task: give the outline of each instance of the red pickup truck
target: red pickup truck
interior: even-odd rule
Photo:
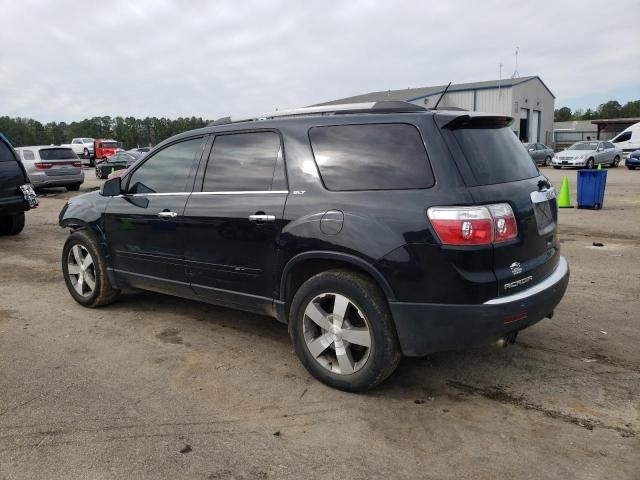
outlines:
[[[107,139],[106,140],[100,139],[94,139],[94,151],[95,159],[98,160],[105,159],[116,153],[119,149],[117,140]]]

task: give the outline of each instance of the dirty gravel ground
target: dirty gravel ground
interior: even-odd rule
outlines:
[[[375,391],[359,396],[329,389],[311,378],[295,358],[284,326],[268,318],[150,293],[130,294],[115,306],[87,311],[72,301],[60,276],[59,257],[66,232],[57,226],[57,215],[70,193],[49,189],[41,199],[41,207],[29,213],[26,231],[16,238],[0,238],[0,478],[199,478],[208,479],[323,478],[384,478],[481,479],[488,478],[640,479],[640,305],[638,293],[640,270],[640,172],[611,169],[604,211],[562,210],[560,216],[562,247],[571,264],[572,278],[568,293],[553,317],[520,334],[518,343],[503,350],[490,346],[403,361],[393,377]],[[564,174],[569,175],[575,199],[576,171],[544,171],[558,187]],[[99,185],[91,178],[83,188]]]

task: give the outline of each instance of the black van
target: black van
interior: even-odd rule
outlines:
[[[27,174],[14,149],[5,136],[0,133],[0,235],[16,235],[23,230],[25,222],[25,211],[36,207],[38,203],[34,189],[29,182]]]
[[[62,268],[70,294],[81,304],[92,308],[115,301],[121,288],[145,289],[269,315],[287,323],[297,354],[310,373],[327,384],[348,391],[363,391],[381,382],[395,369],[402,355],[417,356],[479,342],[512,339],[517,332],[552,314],[568,286],[569,265],[559,252],[555,191],[509,128],[512,118],[459,111],[432,111],[402,102],[380,102],[285,111],[255,119],[222,119],[205,128],[176,135],[157,146],[124,176],[107,181],[99,191],[71,199],[60,214],[60,225],[72,229],[63,249]]]

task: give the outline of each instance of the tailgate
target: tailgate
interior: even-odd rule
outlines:
[[[498,296],[509,295],[530,287],[544,279],[552,273],[559,260],[559,245],[557,235],[557,205],[554,188],[548,188],[545,177],[541,177],[502,184],[473,187],[469,189],[477,204],[502,203],[509,203],[515,215],[519,234],[516,239],[509,242],[494,245],[494,270],[498,283]]]

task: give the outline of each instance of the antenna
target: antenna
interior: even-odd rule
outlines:
[[[437,110],[437,108],[440,102],[441,101],[451,85],[452,82],[449,82],[449,83],[441,95],[436,103],[433,108],[433,110]]]
[[[498,89],[499,97],[501,97],[501,83],[502,69],[503,65],[501,62],[499,65],[499,78]]]
[[[519,78],[520,76],[519,72],[518,71],[518,61],[519,47],[516,47],[515,54],[515,68],[514,72],[511,77],[512,79],[515,78]]]

